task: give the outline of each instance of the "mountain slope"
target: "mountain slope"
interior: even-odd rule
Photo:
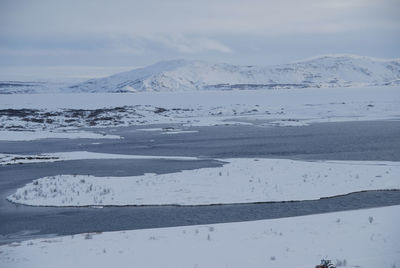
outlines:
[[[266,67],[246,66],[241,66],[226,64],[216,64],[199,61],[177,60],[161,62],[147,67],[113,75],[109,77],[94,79],[69,87],[66,91],[79,92],[129,92],[152,91],[182,91],[216,89],[226,90],[239,89],[299,88],[314,87],[329,87],[387,85],[399,84],[400,76],[400,60],[385,60],[349,55],[332,55],[317,57],[293,63]]]

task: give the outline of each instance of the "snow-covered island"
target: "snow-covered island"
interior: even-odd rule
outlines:
[[[167,174],[146,174],[141,176],[125,177],[100,177],[77,175],[63,175],[40,178],[19,189],[7,198],[10,202],[36,206],[100,206],[153,205],[203,205],[245,203],[308,200],[347,194],[355,192],[370,190],[400,190],[400,166],[399,162],[365,161],[298,161],[282,159],[222,159],[228,163],[221,167],[190,170]]]
[[[67,152],[51,153],[35,155],[27,155],[5,154],[0,154],[0,165],[8,165],[28,163],[33,163],[54,162],[58,161],[81,160],[85,160],[89,159],[93,160],[106,159],[157,159],[180,160],[182,161],[187,160],[198,160],[198,157],[187,157],[165,156],[155,156],[133,155],[114,154],[104,153],[99,153],[83,151],[75,151],[71,152]]]

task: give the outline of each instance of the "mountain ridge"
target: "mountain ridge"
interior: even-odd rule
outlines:
[[[273,89],[290,88],[308,88],[313,87],[322,88],[358,86],[400,86],[400,59],[383,59],[347,54],[330,54],[317,56],[285,64],[264,66],[242,65],[236,65],[225,63],[211,63],[204,61],[182,59],[163,61],[147,66],[101,78],[97,78],[74,84],[64,84],[28,82],[0,81],[0,93],[4,94],[25,93],[77,93],[81,92],[100,93],[160,91],[164,92],[177,91],[210,90]]]
[[[400,77],[400,59],[382,59],[346,54],[335,54],[333,55],[324,55],[286,64],[268,66],[264,67],[235,65],[224,63],[211,63],[195,60],[179,60],[163,61],[146,67],[125,72],[102,78],[94,79],[69,87],[69,91],[78,92],[135,92],[160,91],[220,90],[249,89],[275,89],[284,88],[333,87],[392,85],[398,85]]]

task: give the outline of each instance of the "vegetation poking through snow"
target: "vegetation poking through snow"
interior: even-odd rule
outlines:
[[[19,189],[12,195],[8,197],[10,201],[23,204],[43,206],[81,206],[114,205],[201,205],[228,203],[243,203],[277,201],[309,200],[367,190],[400,189],[400,182],[397,175],[400,171],[400,165],[396,162],[350,161],[325,161],[313,162],[278,159],[224,159],[225,165],[221,167],[198,169],[166,174],[145,174],[140,176],[124,177],[100,177],[77,175],[62,175],[40,178]],[[372,224],[373,218],[367,220]]]

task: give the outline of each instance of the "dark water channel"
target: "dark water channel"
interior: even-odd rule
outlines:
[[[41,237],[52,234],[62,235],[96,231],[108,231],[189,225],[278,218],[393,205],[400,205],[400,191],[371,191],[312,201],[189,207],[157,206],[135,207],[71,208],[32,207],[8,203],[5,197],[32,180],[41,177],[60,174],[89,174],[97,176],[119,176],[140,175],[146,172],[163,173],[176,172],[182,170],[219,166],[224,164],[214,158],[247,157],[286,158],[299,159],[372,160],[400,161],[400,121],[385,121],[381,122],[357,122],[316,124],[304,127],[219,126],[191,128],[198,133],[165,135],[158,131],[137,131],[137,127],[102,130],[125,137],[120,140],[92,140],[86,139],[64,140],[49,139],[27,142],[0,142],[0,153],[35,154],[39,153],[83,150],[97,152],[143,155],[168,155],[201,157],[201,160],[188,161],[168,160],[87,160],[0,166],[0,244],[37,236]]]

